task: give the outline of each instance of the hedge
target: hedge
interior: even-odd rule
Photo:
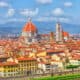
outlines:
[[[58,76],[49,77],[41,78],[37,78],[31,80],[75,80],[80,78],[80,74],[72,74],[68,75]]]

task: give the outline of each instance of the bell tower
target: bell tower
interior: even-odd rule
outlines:
[[[58,22],[57,21],[56,28],[56,41],[58,42],[62,42],[63,40],[62,35],[62,31],[61,24]]]

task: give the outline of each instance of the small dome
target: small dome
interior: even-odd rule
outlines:
[[[67,32],[63,32],[63,36],[69,36],[69,33]]]

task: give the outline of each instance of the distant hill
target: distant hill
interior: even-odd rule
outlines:
[[[9,34],[7,33],[11,34],[14,34],[19,33],[17,34],[21,33],[21,31],[26,22],[11,22],[4,24],[0,24],[0,34]],[[41,33],[47,33],[51,31],[55,32],[55,28],[56,22],[33,22],[36,26],[38,28],[38,32]],[[64,30],[68,32],[73,34],[77,34],[80,33],[80,25],[71,24],[65,23],[61,23],[61,24],[63,28],[63,30]]]

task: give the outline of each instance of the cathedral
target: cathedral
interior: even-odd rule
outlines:
[[[55,41],[58,42],[62,42],[68,40],[69,36],[69,34],[68,33],[63,31],[60,23],[58,22],[57,21],[56,28],[55,36],[54,37],[53,32],[52,32],[49,34],[50,33],[46,34],[38,34],[38,30],[36,26],[32,23],[31,19],[29,19],[27,23],[25,25],[22,30],[22,35],[20,36],[24,37],[24,42],[27,44],[29,44],[37,42],[41,40],[47,41],[51,41],[49,40],[53,41],[54,39],[53,38],[55,37]]]
[[[27,23],[25,25],[22,30],[22,36],[24,37],[25,41],[25,43],[29,43],[27,44],[37,42],[37,39],[38,31],[36,27],[32,22],[30,18]]]

